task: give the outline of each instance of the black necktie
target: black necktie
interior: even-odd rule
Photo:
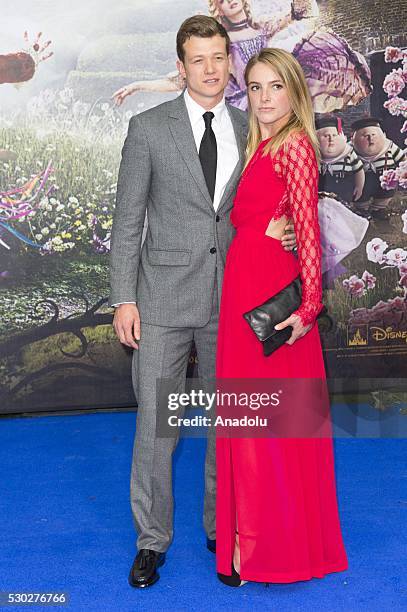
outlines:
[[[211,125],[212,120],[214,117],[214,113],[210,112],[206,112],[202,115],[205,122],[205,131],[202,138],[199,151],[199,156],[208,190],[212,200],[214,199],[215,186],[216,180],[217,154],[217,147],[216,138]]]

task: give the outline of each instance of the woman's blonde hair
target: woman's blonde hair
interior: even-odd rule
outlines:
[[[213,17],[219,22],[227,29],[227,23],[219,9],[218,0],[208,0],[209,14]],[[255,29],[260,29],[261,25],[254,19],[251,7],[250,0],[243,0],[243,9],[246,15],[248,22],[249,26]]]
[[[264,146],[264,155],[268,154],[275,155],[279,148],[287,144],[289,137],[297,133],[306,133],[314,149],[318,160],[320,159],[319,146],[315,128],[314,113],[311,98],[303,71],[299,63],[292,54],[284,50],[276,48],[265,48],[250,59],[246,67],[244,75],[246,86],[248,86],[251,69],[258,63],[262,63],[270,67],[277,73],[287,89],[292,109],[291,115],[287,122],[269,142]],[[248,94],[249,122],[249,132],[246,150],[246,165],[258,147],[262,139],[258,119],[252,111],[250,105],[250,100]]]

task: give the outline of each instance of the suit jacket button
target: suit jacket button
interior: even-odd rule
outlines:
[[[211,255],[212,254],[215,254],[216,252],[216,248],[214,247],[213,246],[210,250]]]
[[[219,214],[218,216],[217,214],[215,219],[217,223],[218,221],[219,223],[220,219]]]

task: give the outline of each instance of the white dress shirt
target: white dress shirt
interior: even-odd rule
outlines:
[[[217,210],[227,184],[239,159],[239,154],[233,125],[225,103],[224,97],[214,108],[210,109],[214,114],[212,122],[212,126],[217,142],[217,164],[215,190],[213,203],[215,211]],[[205,130],[205,123],[202,115],[207,111],[192,99],[187,89],[183,93],[193,133],[198,155],[201,141]],[[122,302],[112,305],[115,307],[123,303],[136,303],[134,302]]]
[[[210,109],[214,114],[212,122],[212,128],[216,138],[217,144],[217,164],[215,190],[213,203],[215,211],[217,210],[226,186],[239,159],[239,154],[232,122],[225,103],[224,97],[214,108]],[[186,89],[184,93],[184,97],[198,153],[203,135],[205,130],[205,123],[202,115],[207,111],[196,102],[192,98]]]

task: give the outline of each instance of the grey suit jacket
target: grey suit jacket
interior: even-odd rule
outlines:
[[[215,211],[204,178],[183,94],[177,98],[132,117],[122,152],[111,238],[109,304],[137,301],[142,322],[173,327],[198,327],[206,324],[210,317],[215,277],[220,293],[226,253],[235,232],[229,218],[239,177],[243,168],[247,131],[247,116],[243,111],[227,105],[234,129],[239,151],[239,160],[227,185],[217,211]],[[142,234],[146,210],[148,221],[146,238],[141,249]]]

